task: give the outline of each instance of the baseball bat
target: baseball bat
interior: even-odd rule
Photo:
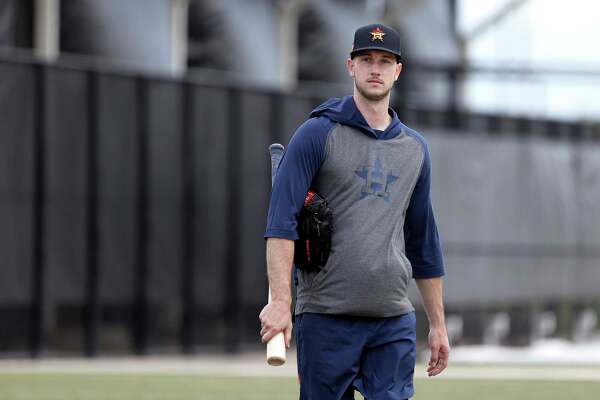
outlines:
[[[283,332],[280,332],[267,342],[267,347],[266,356],[268,365],[277,366],[283,365],[286,361],[286,351],[285,340]],[[284,150],[284,146],[278,143],[274,143],[269,146],[269,150],[271,162],[271,169],[272,185],[273,185]],[[268,302],[271,303],[271,294],[269,288]]]

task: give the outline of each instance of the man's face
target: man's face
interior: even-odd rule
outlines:
[[[347,59],[347,66],[349,74],[354,78],[355,86],[358,92],[369,101],[379,101],[388,96],[401,71],[402,64],[396,62],[396,57],[392,54],[384,51],[374,50],[370,50],[359,53],[352,59]]]

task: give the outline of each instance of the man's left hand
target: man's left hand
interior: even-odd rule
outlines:
[[[447,332],[444,325],[440,328],[431,327],[429,333],[428,340],[431,356],[427,368],[427,372],[429,376],[435,376],[439,374],[447,367],[450,353],[450,347]]]

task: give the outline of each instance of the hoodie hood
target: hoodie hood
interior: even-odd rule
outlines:
[[[346,96],[342,98],[332,98],[317,107],[311,112],[310,117],[316,117],[323,116],[334,122],[353,127],[368,135],[380,140],[385,140],[397,137],[402,131],[401,124],[394,109],[388,108],[389,112],[392,118],[390,125],[383,132],[378,134],[375,130],[370,127],[364,117],[358,109],[352,96]]]

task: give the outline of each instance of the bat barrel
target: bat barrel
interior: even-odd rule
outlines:
[[[271,161],[271,170],[272,184],[273,184],[276,176],[279,164],[283,155],[284,150],[284,146],[278,143],[274,143],[269,146],[269,150]]]
[[[286,351],[285,340],[283,332],[280,332],[272,338],[271,338],[267,344],[267,363],[272,366],[279,366],[283,365],[286,361]]]

